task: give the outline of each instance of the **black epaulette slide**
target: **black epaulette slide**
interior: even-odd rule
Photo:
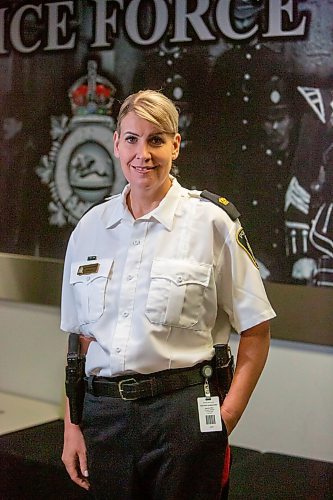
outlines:
[[[206,190],[203,190],[200,195],[200,197],[201,197],[208,200],[212,202],[221,208],[223,208],[225,211],[233,221],[239,218],[240,214],[236,207],[229,201],[226,198],[210,192]]]

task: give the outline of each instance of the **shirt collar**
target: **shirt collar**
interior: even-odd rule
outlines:
[[[180,197],[183,189],[178,182],[174,177],[170,176],[172,183],[171,187],[164,198],[156,208],[148,214],[147,214],[141,219],[147,218],[151,219],[152,218],[164,225],[166,229],[170,231],[172,228],[174,218]]]
[[[133,220],[133,218],[129,211],[127,207],[126,200],[127,195],[130,189],[129,183],[124,188],[122,192],[116,197],[120,198],[120,202],[117,203],[111,208],[107,202],[106,208],[102,215],[102,220],[104,223],[106,228],[110,228],[116,225],[120,222],[125,219],[129,220]]]
[[[171,187],[159,205],[159,206],[147,214],[141,217],[141,220],[147,220],[154,219],[164,225],[167,230],[171,230],[173,221],[178,203],[179,198],[183,188],[180,185],[174,177],[170,176],[172,183]],[[127,196],[130,190],[130,185],[127,184],[120,195],[120,203],[117,203],[113,210],[111,212],[107,207],[102,216],[106,228],[110,228],[116,225],[123,220],[133,221],[134,220],[132,215],[128,209],[126,201]]]

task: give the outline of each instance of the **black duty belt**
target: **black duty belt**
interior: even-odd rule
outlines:
[[[127,376],[108,378],[104,377],[91,376],[84,379],[85,383],[86,392],[95,396],[107,396],[131,401],[132,400],[156,396],[172,392],[186,387],[200,384],[204,382],[204,377],[201,370],[207,365],[212,366],[211,362],[204,362],[188,368],[166,370],[145,375],[139,374],[130,374]]]

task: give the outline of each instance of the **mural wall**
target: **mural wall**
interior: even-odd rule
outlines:
[[[145,88],[161,89],[179,107],[182,147],[175,171],[184,187],[210,190],[230,199],[237,207],[258,262],[262,277],[267,281],[323,287],[333,287],[333,0],[144,0],[18,1],[0,3],[0,117],[1,121],[0,176],[0,252],[13,254],[62,259],[70,232],[84,212],[93,204],[121,191],[126,183],[113,152],[112,139],[119,104],[127,94]]]

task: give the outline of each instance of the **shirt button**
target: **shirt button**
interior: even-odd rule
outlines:
[[[127,278],[129,281],[133,279],[133,275],[128,275]]]
[[[117,353],[120,353],[121,352],[121,348],[117,347],[116,350]]]
[[[129,313],[126,311],[122,313],[122,316],[126,318],[127,317],[129,316]]]
[[[140,244],[140,240],[134,240],[133,243],[133,245],[139,245]]]
[[[178,276],[176,281],[178,282],[176,283],[182,283],[183,282],[183,278],[180,276]]]

